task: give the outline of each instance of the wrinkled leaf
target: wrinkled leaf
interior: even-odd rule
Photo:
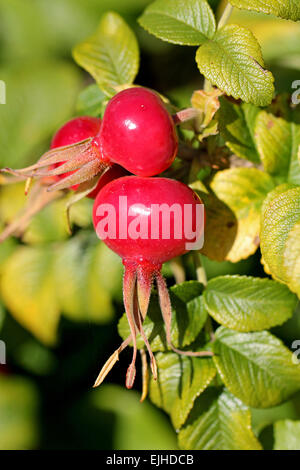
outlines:
[[[256,143],[260,158],[264,166],[265,170],[282,182],[285,181],[296,184],[300,184],[300,166],[298,160],[298,154],[300,143],[300,126],[292,122],[289,122],[282,118],[273,116],[273,114],[263,111],[258,114],[256,121],[255,130]]]
[[[227,25],[220,29],[211,40],[205,42],[197,51],[196,56],[196,60],[201,73],[216,86],[223,91],[237,99],[240,98],[247,103],[252,103],[258,106],[267,106],[271,101],[274,93],[273,78],[272,74],[268,71],[264,69],[264,65],[259,44],[251,32],[245,28],[235,25]]]
[[[209,5],[206,0],[156,0],[147,7],[143,14],[139,19],[139,22],[147,31],[163,40],[173,43],[183,45],[200,45],[208,38],[213,36],[216,27],[214,15]]]
[[[261,249],[264,260],[273,277],[288,284],[291,289],[299,295],[300,291],[299,276],[298,270],[300,247],[299,230],[298,225],[300,221],[300,187],[295,187],[286,184],[278,187],[269,195],[264,204],[262,212],[261,233],[260,232],[261,244]]]
[[[216,372],[212,359],[184,357],[173,353],[158,353],[156,356],[158,368],[158,381],[151,380],[150,389],[150,397],[153,402],[170,414],[174,426],[177,430],[184,424],[193,406],[196,399],[206,388],[215,376]]]
[[[254,168],[234,168],[220,171],[216,174],[211,183],[211,187],[215,194],[221,201],[227,205],[234,215],[237,222],[237,230],[224,259],[234,262],[236,262],[247,257],[255,252],[259,244],[260,217],[261,207],[263,202],[269,191],[273,189],[274,185],[273,181],[266,173]],[[225,224],[221,217],[219,223]],[[227,228],[232,229],[232,225]],[[209,233],[205,237],[209,237]]]
[[[204,395],[198,399],[199,404],[195,406],[191,414],[190,421],[179,433],[179,443],[181,448],[187,450],[261,450],[261,446],[254,434],[251,428],[251,415],[248,407],[226,390],[221,393],[215,389],[207,389]]]
[[[220,327],[217,331],[214,347],[215,356],[213,358],[219,373],[228,389],[246,404],[256,408],[264,408],[279,404],[300,389],[300,366],[292,363],[292,354],[283,344],[280,340],[266,331],[251,333],[240,333]]]
[[[213,318],[222,325],[240,332],[258,331],[270,328],[283,323],[292,317],[293,312],[297,304],[297,297],[285,286],[275,281],[265,279],[243,276],[220,276],[209,281],[204,293],[204,299],[205,307]]]
[[[300,20],[300,6],[298,0],[246,0],[229,0],[232,5],[239,8],[243,9],[252,10],[269,14],[275,15],[284,19],[288,19],[296,21]]]

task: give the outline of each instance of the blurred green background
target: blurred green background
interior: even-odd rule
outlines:
[[[140,383],[137,379],[136,392],[124,389],[124,377],[130,352],[124,352],[120,362],[110,374],[107,383],[98,390],[90,388],[103,363],[119,344],[116,324],[122,313],[122,267],[120,259],[98,241],[91,227],[91,200],[78,203],[72,213],[75,235],[69,239],[63,212],[63,200],[42,211],[31,223],[22,243],[12,238],[0,246],[0,339],[6,343],[7,365],[0,365],[0,449],[176,449],[176,436],[166,416],[149,402],[139,403]],[[21,167],[36,160],[49,146],[50,139],[57,128],[77,113],[76,103],[79,94],[92,80],[72,61],[71,50],[74,45],[93,33],[103,12],[113,10],[121,14],[135,31],[141,48],[141,67],[136,83],[156,89],[171,98],[178,106],[188,106],[192,91],[202,86],[202,79],[194,62],[195,48],[177,47],[157,40],[139,27],[136,21],[149,0],[0,0],[0,79],[5,81],[7,89],[7,105],[0,105],[0,166]],[[249,27],[261,43],[266,62],[275,75],[277,91],[290,91],[292,81],[300,78],[300,25],[254,13],[234,12],[231,20]],[[11,220],[24,204],[23,185],[9,185],[0,187],[0,229]],[[226,273],[261,274],[260,257],[258,253],[247,260],[236,264],[212,262],[202,257],[209,277]],[[300,326],[290,322],[278,333],[288,342],[292,331]],[[210,4],[216,11],[222,2],[211,0]],[[257,425],[267,419],[257,414]],[[166,265],[165,274],[172,280],[170,271]],[[189,269],[189,257],[184,261]]]

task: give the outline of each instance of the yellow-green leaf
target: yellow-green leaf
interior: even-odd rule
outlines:
[[[251,416],[249,408],[225,389],[222,393],[212,388],[207,390],[199,399],[199,405],[194,407],[191,417],[191,422],[186,425],[179,433],[179,443],[181,448],[187,450],[261,450],[261,446],[254,434],[251,428]]]
[[[227,205],[234,215],[237,222],[236,232],[234,237],[231,241],[231,246],[228,246],[224,259],[229,261],[236,262],[249,256],[255,252],[259,244],[260,214],[262,204],[269,191],[273,190],[274,184],[270,176],[260,170],[253,168],[234,168],[218,172],[213,179],[211,183],[211,187],[215,194],[221,201]],[[219,223],[225,226],[225,221],[220,218]],[[209,232],[205,232],[205,238],[209,238]],[[232,230],[232,223],[227,230],[228,231]],[[209,253],[203,252],[209,257]],[[215,247],[216,252],[219,247]],[[221,246],[221,250],[225,249]]]
[[[265,106],[270,104],[274,93],[273,78],[272,74],[265,69],[260,47],[256,39],[250,31],[242,27],[235,25],[227,25],[218,31],[212,39],[206,41],[197,51],[196,56],[196,60],[201,73],[216,86],[223,91],[237,99],[241,99],[247,103],[252,103],[258,106]]]
[[[251,333],[240,333],[221,327],[216,331],[216,340],[213,347],[215,353],[213,359],[220,375],[227,388],[236,396],[246,404],[255,408],[265,408],[276,405],[284,401],[300,389],[300,364],[294,364],[292,358],[292,352],[284,346],[280,340],[266,331]]]
[[[134,34],[122,18],[117,13],[109,12],[102,16],[99,26],[95,34],[85,41],[75,47],[73,51],[73,55],[76,62],[90,73],[104,92],[110,95],[118,86],[133,83],[138,71],[139,63],[139,48]]]
[[[300,210],[300,187],[285,184],[278,187],[270,193],[263,206],[260,237],[261,239],[261,249],[264,260],[273,277],[288,284],[291,289],[299,295],[300,288],[298,267],[299,265],[300,241],[299,236]]]
[[[300,6],[298,0],[229,0],[232,5],[238,8],[257,11],[258,12],[262,12],[267,14],[271,14],[275,15],[284,19],[288,19],[296,21],[300,20]]]
[[[201,44],[208,38],[213,36],[216,27],[214,14],[206,0],[156,0],[147,7],[143,14],[139,19],[139,22],[147,31],[163,40],[173,43],[183,45],[197,45]]]

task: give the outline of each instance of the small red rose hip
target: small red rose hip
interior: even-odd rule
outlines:
[[[74,126],[74,122],[66,125],[55,138],[52,144],[52,149],[41,157],[37,163],[21,170],[14,170],[7,168],[2,170],[18,175],[35,178],[40,178],[61,175],[58,180],[48,188],[49,191],[66,189],[93,179],[101,174],[114,164],[118,164],[129,172],[139,176],[152,176],[157,175],[167,169],[175,159],[178,145],[178,140],[173,119],[160,98],[154,91],[138,87],[134,87],[120,92],[113,97],[108,104],[104,113],[102,124],[94,118],[79,118],[83,120],[74,140],[67,138],[68,132]],[[98,122],[100,127],[96,133]],[[81,141],[76,140],[81,137]]]
[[[50,148],[52,149],[60,147],[66,146],[77,143],[90,137],[93,137],[97,135],[100,129],[101,119],[99,118],[87,116],[83,116],[72,119],[63,125],[56,133],[53,137]]]
[[[164,178],[145,178],[133,176],[128,176],[111,182],[100,191],[95,201],[93,211],[93,221],[97,236],[122,258],[125,268],[123,292],[125,308],[131,332],[130,337],[125,340],[103,367],[96,381],[95,386],[100,384],[118,359],[119,354],[132,340],[134,348],[133,358],[127,372],[126,385],[129,389],[133,385],[135,376],[135,363],[137,351],[136,338],[136,332],[140,333],[147,347],[151,360],[151,367],[155,379],[156,376],[156,363],[142,325],[147,313],[150,297],[152,282],[156,280],[162,313],[166,328],[166,337],[169,347],[180,354],[198,356],[212,353],[179,351],[171,344],[171,305],[165,281],[161,274],[161,267],[163,263],[192,249],[200,249],[204,227],[204,208],[201,200],[189,187],[177,181]]]
[[[94,137],[98,134],[101,124],[101,119],[99,118],[87,116],[82,116],[73,119],[64,124],[56,133],[52,139],[50,149],[55,149],[75,144],[89,138]],[[53,181],[57,182],[75,173],[76,170],[70,171],[52,176]],[[61,166],[67,162],[54,163],[49,168],[50,171]],[[78,189],[79,184],[76,184],[69,187],[75,191]],[[51,177],[49,175],[49,183]]]
[[[107,105],[99,135],[95,139],[98,143],[104,161],[117,163],[132,173],[139,176],[151,176],[159,174],[168,168],[174,160],[177,152],[178,141],[174,123],[172,118],[161,99],[156,93],[144,88],[137,87],[124,90],[114,96]]]

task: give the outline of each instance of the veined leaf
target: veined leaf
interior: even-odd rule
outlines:
[[[207,317],[207,312],[204,307],[201,295],[203,290],[203,285],[196,281],[188,281],[171,287],[170,292],[173,313],[172,317],[171,334],[172,341],[175,347],[183,347],[192,343],[196,338],[203,327]],[[156,296],[152,294],[152,297],[147,315],[143,325],[145,333],[149,340],[153,352],[165,351],[167,348],[164,323],[158,302]],[[124,314],[119,323],[118,328],[120,336],[124,339],[131,334],[126,316]],[[142,338],[138,334],[137,339],[138,348],[143,348],[144,344]]]
[[[270,176],[260,170],[253,168],[234,168],[218,172],[214,177],[211,183],[211,188],[219,199],[226,204],[233,213],[237,222],[237,228],[234,239],[232,240],[225,257],[226,260],[236,262],[249,256],[255,252],[259,244],[260,216],[262,204],[269,191],[273,190],[274,184]],[[205,238],[210,237],[209,233],[205,232]],[[226,222],[220,220],[221,225]]]
[[[285,347],[281,341],[266,331],[251,333],[240,333],[221,327],[217,331],[214,346],[215,355],[213,358],[219,373],[228,389],[246,404],[255,408],[263,408],[273,406],[282,402],[300,389],[300,365],[295,365],[292,360],[292,353]]]
[[[181,448],[187,450],[261,450],[261,446],[254,434],[251,428],[251,416],[249,408],[229,392],[225,389],[222,393],[210,388],[198,399],[199,405],[196,404],[192,411],[190,419],[185,427],[179,432],[179,443]]]
[[[270,328],[283,323],[291,317],[297,304],[297,297],[284,285],[272,280],[243,276],[220,276],[209,281],[207,287],[204,292],[204,299],[205,307],[213,318],[222,325],[240,332],[258,331]]]
[[[221,105],[219,113],[219,124],[220,132],[230,150],[239,157],[249,160],[254,163],[260,163],[260,158],[256,148],[255,137],[255,124],[256,118],[259,112],[259,108],[250,104],[242,103],[241,105],[232,103],[227,98],[220,98]]]
[[[182,45],[201,45],[207,38],[211,38],[214,35],[216,27],[214,14],[206,0],[156,0],[147,7],[143,14],[139,19],[139,22],[147,31],[165,41]]]
[[[284,19],[288,19],[296,21],[300,20],[300,6],[298,0],[229,0],[232,5],[238,8],[256,11],[275,15]]]
[[[193,406],[196,399],[206,388],[215,376],[216,372],[212,359],[184,357],[173,353],[158,353],[156,356],[158,368],[158,381],[151,380],[150,387],[150,397],[153,402],[170,414],[175,429],[179,429],[185,422]]]
[[[245,28],[235,25],[227,25],[217,31],[215,35],[212,39],[205,42],[197,51],[196,56],[196,60],[201,73],[215,85],[223,91],[237,99],[241,99],[247,103],[252,103],[258,106],[267,106],[271,101],[274,93],[273,78],[272,74],[268,71],[264,69],[264,64],[259,44],[251,32]]]
[[[275,436],[274,450],[300,450],[300,421],[283,420],[281,421],[277,421],[274,426],[274,438]]]
[[[113,12],[107,12],[102,18],[95,34],[90,38],[75,47],[73,51],[73,55],[76,62],[90,73],[104,92],[109,95],[113,94],[113,89],[121,85],[134,83],[133,82],[138,71],[139,61],[139,51],[137,42],[134,34],[122,18],[117,14]]]
[[[285,184],[280,186],[270,193],[263,206],[260,239],[261,237],[261,249],[264,260],[273,277],[288,284],[293,291],[300,295],[299,271],[298,271],[300,252],[299,226],[300,220],[300,187]]]
[[[255,132],[257,148],[262,162],[266,171],[283,182],[286,181],[296,184],[300,184],[300,166],[298,160],[298,153],[300,145],[300,125],[275,116],[265,111],[261,111],[258,115],[256,121]]]

